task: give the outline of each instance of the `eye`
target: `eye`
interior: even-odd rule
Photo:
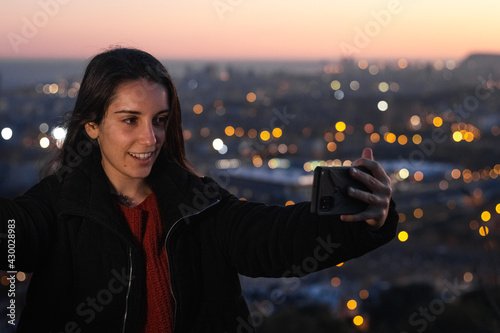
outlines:
[[[166,125],[168,118],[168,116],[158,116],[153,119],[153,122],[155,125],[162,126]]]
[[[135,117],[129,117],[131,118],[126,118],[122,120],[124,123],[129,124],[133,124],[137,123],[137,118]]]

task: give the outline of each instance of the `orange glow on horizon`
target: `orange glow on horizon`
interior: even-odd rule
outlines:
[[[7,46],[0,49],[0,58],[70,58],[87,59],[111,45],[119,45],[141,48],[163,59],[214,59],[218,60],[247,59],[271,60],[284,59],[324,60],[346,58],[340,45],[349,45],[356,50],[351,56],[358,59],[383,58],[397,59],[434,58],[462,59],[472,52],[500,53],[500,46],[492,42],[496,36],[496,15],[500,10],[500,2],[490,2],[487,12],[480,6],[472,6],[468,3],[454,2],[452,10],[449,3],[424,0],[417,2],[399,2],[399,6],[382,25],[373,14],[390,10],[388,1],[377,0],[360,9],[355,3],[287,1],[277,0],[271,3],[262,0],[225,2],[225,9],[217,8],[215,2],[199,1],[193,11],[193,3],[171,2],[139,3],[112,0],[105,2],[56,1],[58,8],[46,9],[38,2],[5,2],[2,10],[9,13],[0,23],[0,30],[6,38]],[[378,30],[363,42],[366,26],[378,24]],[[17,36],[17,45],[12,41],[13,36]],[[412,48],[406,46],[410,39]],[[27,21],[32,27],[25,27]]]

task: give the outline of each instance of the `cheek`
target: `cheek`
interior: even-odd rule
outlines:
[[[163,144],[165,141],[166,134],[165,133],[165,129],[161,128],[162,129],[157,129],[155,130],[155,134],[157,141],[158,142]]]
[[[123,150],[127,150],[129,146],[131,146],[134,140],[134,136],[133,133],[119,129],[118,130],[114,129],[114,130],[107,132],[107,135],[103,139],[106,148],[110,154],[117,155]]]

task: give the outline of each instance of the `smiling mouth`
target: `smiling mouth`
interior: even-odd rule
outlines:
[[[131,156],[141,160],[145,160],[152,156],[154,152],[150,152],[148,153],[127,153]]]

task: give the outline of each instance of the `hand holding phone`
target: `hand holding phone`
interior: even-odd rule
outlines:
[[[347,191],[349,187],[372,193],[372,191],[359,181],[351,177],[350,172],[351,167],[316,167],[314,171],[314,175],[311,204],[311,212],[320,215],[338,215],[355,214],[363,211],[368,208],[368,203],[362,201],[354,198],[348,195]],[[361,166],[359,167],[353,167],[361,171],[372,174],[367,168]]]

